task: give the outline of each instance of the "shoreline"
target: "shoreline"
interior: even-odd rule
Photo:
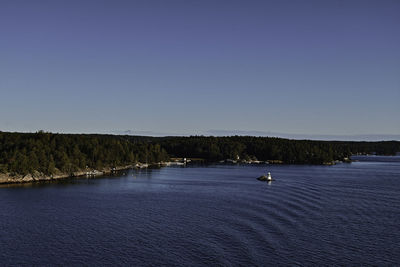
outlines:
[[[123,166],[109,167],[105,167],[98,170],[94,169],[81,170],[73,172],[69,174],[65,173],[60,173],[53,175],[46,175],[42,173],[36,172],[32,174],[20,175],[21,174],[14,175],[9,174],[11,173],[0,173],[0,185],[14,184],[35,183],[50,181],[54,181],[72,178],[76,178],[89,177],[93,178],[110,174],[117,173],[117,172],[132,169],[139,169],[156,168],[172,166],[185,166],[189,161],[185,162],[179,161],[170,161],[166,162],[162,161],[163,162],[149,163],[143,163],[139,162],[132,164]]]
[[[191,162],[189,159],[187,162],[177,161],[161,162],[148,164],[144,163],[137,163],[129,165],[113,167],[106,167],[98,170],[94,169],[88,170],[81,170],[74,172],[70,174],[64,173],[59,173],[55,175],[51,175],[49,176],[42,173],[36,172],[34,174],[20,175],[12,175],[8,173],[0,173],[0,185],[12,184],[35,183],[43,182],[48,181],[54,181],[72,178],[76,178],[89,177],[93,178],[110,174],[125,170],[134,169],[156,168],[172,166],[186,166],[187,163]],[[223,160],[225,161],[214,162],[215,164],[232,165],[238,164],[251,165],[260,165],[264,164],[279,165],[286,165],[284,162],[276,160],[263,161],[239,162],[231,160]],[[332,162],[320,164],[321,166],[326,165],[330,166],[339,163],[350,163],[351,161],[336,161]]]
[[[54,175],[49,176],[36,172],[38,173],[23,175],[12,175],[5,173],[0,173],[0,185],[13,184],[34,183],[39,182],[50,181],[54,181],[72,178],[91,177],[95,177],[114,173],[125,170],[132,169],[136,169],[149,168],[157,166],[162,166],[162,163],[149,164],[137,163],[132,165],[119,166],[111,168],[107,167],[97,170],[93,169],[89,171],[87,170],[82,170],[74,172],[70,174],[65,173],[61,173]]]

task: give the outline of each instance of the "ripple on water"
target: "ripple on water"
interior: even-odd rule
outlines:
[[[361,163],[330,166],[219,166],[188,168],[167,168],[134,172],[120,178],[93,179],[89,181],[75,180],[71,183],[42,185],[29,188],[0,188],[0,239],[0,262],[5,265],[206,265],[234,266],[239,265],[309,265],[396,265],[400,260],[398,221],[400,221],[400,189],[399,185],[400,163],[379,164]],[[261,183],[254,178],[265,172],[266,167],[277,180],[271,184]]]

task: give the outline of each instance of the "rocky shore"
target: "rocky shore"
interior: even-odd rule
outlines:
[[[175,160],[166,162],[150,163],[152,164],[138,162],[134,164],[122,166],[101,168],[102,169],[89,169],[81,170],[70,173],[63,173],[59,171],[52,175],[46,175],[37,171],[33,173],[25,175],[6,173],[0,173],[0,184],[7,184],[28,183],[44,181],[48,181],[66,179],[74,177],[94,177],[114,173],[125,170],[132,169],[155,168],[170,166],[176,166],[185,165],[192,160],[180,159],[175,159]]]
[[[15,175],[8,173],[0,173],[0,184],[28,183],[33,182],[48,181],[65,179],[75,177],[93,177],[101,175],[114,173],[120,171],[130,169],[146,168],[154,165],[139,163],[133,165],[119,166],[111,168],[110,167],[97,170],[93,169],[82,170],[70,173],[63,173],[59,172],[56,174],[50,176],[36,171],[32,174],[22,175],[15,174]],[[156,164],[157,166],[160,164]]]

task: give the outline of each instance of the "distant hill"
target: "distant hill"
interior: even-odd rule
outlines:
[[[290,139],[301,140],[309,140],[332,141],[369,141],[373,142],[380,141],[400,141],[400,134],[372,134],[344,135],[310,134],[292,134],[276,132],[266,131],[254,131],[232,130],[211,130],[199,133],[198,135],[211,136],[249,136],[270,137],[274,137]],[[111,132],[112,134],[123,135],[148,136],[162,137],[165,136],[190,136],[190,134],[181,134],[165,132],[147,131],[121,130]]]

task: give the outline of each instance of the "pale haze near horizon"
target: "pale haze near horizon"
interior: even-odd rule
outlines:
[[[219,133],[280,133],[310,136],[391,136],[398,138],[400,131],[400,2],[396,1],[0,1],[0,131],[44,131],[78,133],[117,133],[126,131],[159,135],[177,135]]]

